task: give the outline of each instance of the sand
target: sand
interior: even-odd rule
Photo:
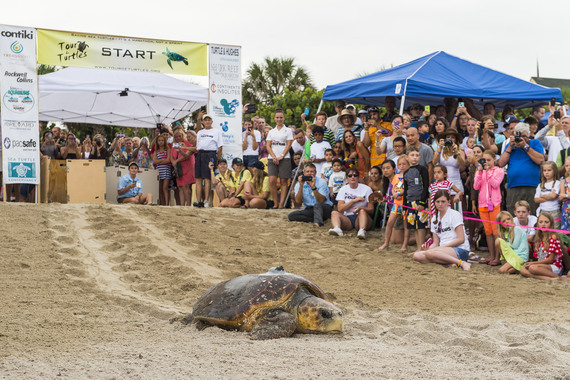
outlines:
[[[509,275],[499,275],[496,268],[474,263],[471,272],[435,265],[419,265],[395,249],[380,254],[377,249],[384,234],[380,231],[371,231],[366,242],[357,240],[354,232],[342,237],[329,237],[330,222],[320,229],[307,224],[288,222],[284,211],[235,210],[153,207],[120,205],[0,204],[0,379],[39,379],[54,378],[89,379],[282,378],[505,379],[570,379],[570,283],[540,281]],[[278,264],[273,241],[278,241],[281,262],[287,271],[310,278],[328,293],[345,313],[345,332],[341,335],[303,335],[268,341],[253,341],[244,333],[211,328],[201,331],[173,320],[190,313],[195,300],[213,284],[242,274],[263,272]]]

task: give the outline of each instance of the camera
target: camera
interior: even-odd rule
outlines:
[[[444,141],[444,146],[449,147],[451,147],[453,144],[453,142],[450,138],[446,138]]]
[[[367,121],[371,120],[371,115],[370,114],[366,114],[365,119]]]
[[[309,176],[303,175],[301,180],[304,182],[308,182],[312,181],[313,177],[311,176]]]
[[[497,129],[499,125],[497,124],[499,123],[494,123],[493,125],[494,129]]]
[[[482,159],[479,159],[479,163],[483,168],[486,164],[486,160],[484,158],[480,158]]]
[[[523,141],[521,132],[515,132],[515,140],[514,138],[515,143],[519,143]]]
[[[96,145],[100,146],[102,145],[102,141],[99,139],[95,139],[95,141]]]

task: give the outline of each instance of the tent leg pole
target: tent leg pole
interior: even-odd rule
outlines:
[[[6,203],[7,201],[7,187],[5,183],[2,185],[3,193],[3,203]]]
[[[405,102],[405,98],[406,98],[405,94],[404,94],[401,100],[400,109],[399,115],[403,115],[404,108]]]
[[[323,105],[323,100],[321,97],[321,100],[317,110],[317,113],[320,112]]]

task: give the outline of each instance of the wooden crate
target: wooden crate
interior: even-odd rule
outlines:
[[[41,176],[42,190],[40,196],[40,202],[79,203],[104,203],[106,182],[104,169],[105,165],[105,160],[84,160],[80,159],[72,160],[56,160],[46,159],[42,161],[41,170]]]

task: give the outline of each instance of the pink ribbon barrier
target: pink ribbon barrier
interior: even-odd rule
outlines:
[[[546,228],[533,227],[527,226],[504,223],[488,220],[484,220],[476,218],[466,217],[464,214],[463,218],[469,220],[478,221],[486,223],[491,223],[508,226],[516,226],[529,229],[540,230],[554,232],[559,233],[570,234],[570,231]],[[430,215],[436,215],[429,211],[416,209],[405,205],[401,205],[401,207],[410,209],[426,213]],[[396,204],[392,202],[385,201],[389,204]],[[556,219],[555,221],[560,221],[560,219]]]

